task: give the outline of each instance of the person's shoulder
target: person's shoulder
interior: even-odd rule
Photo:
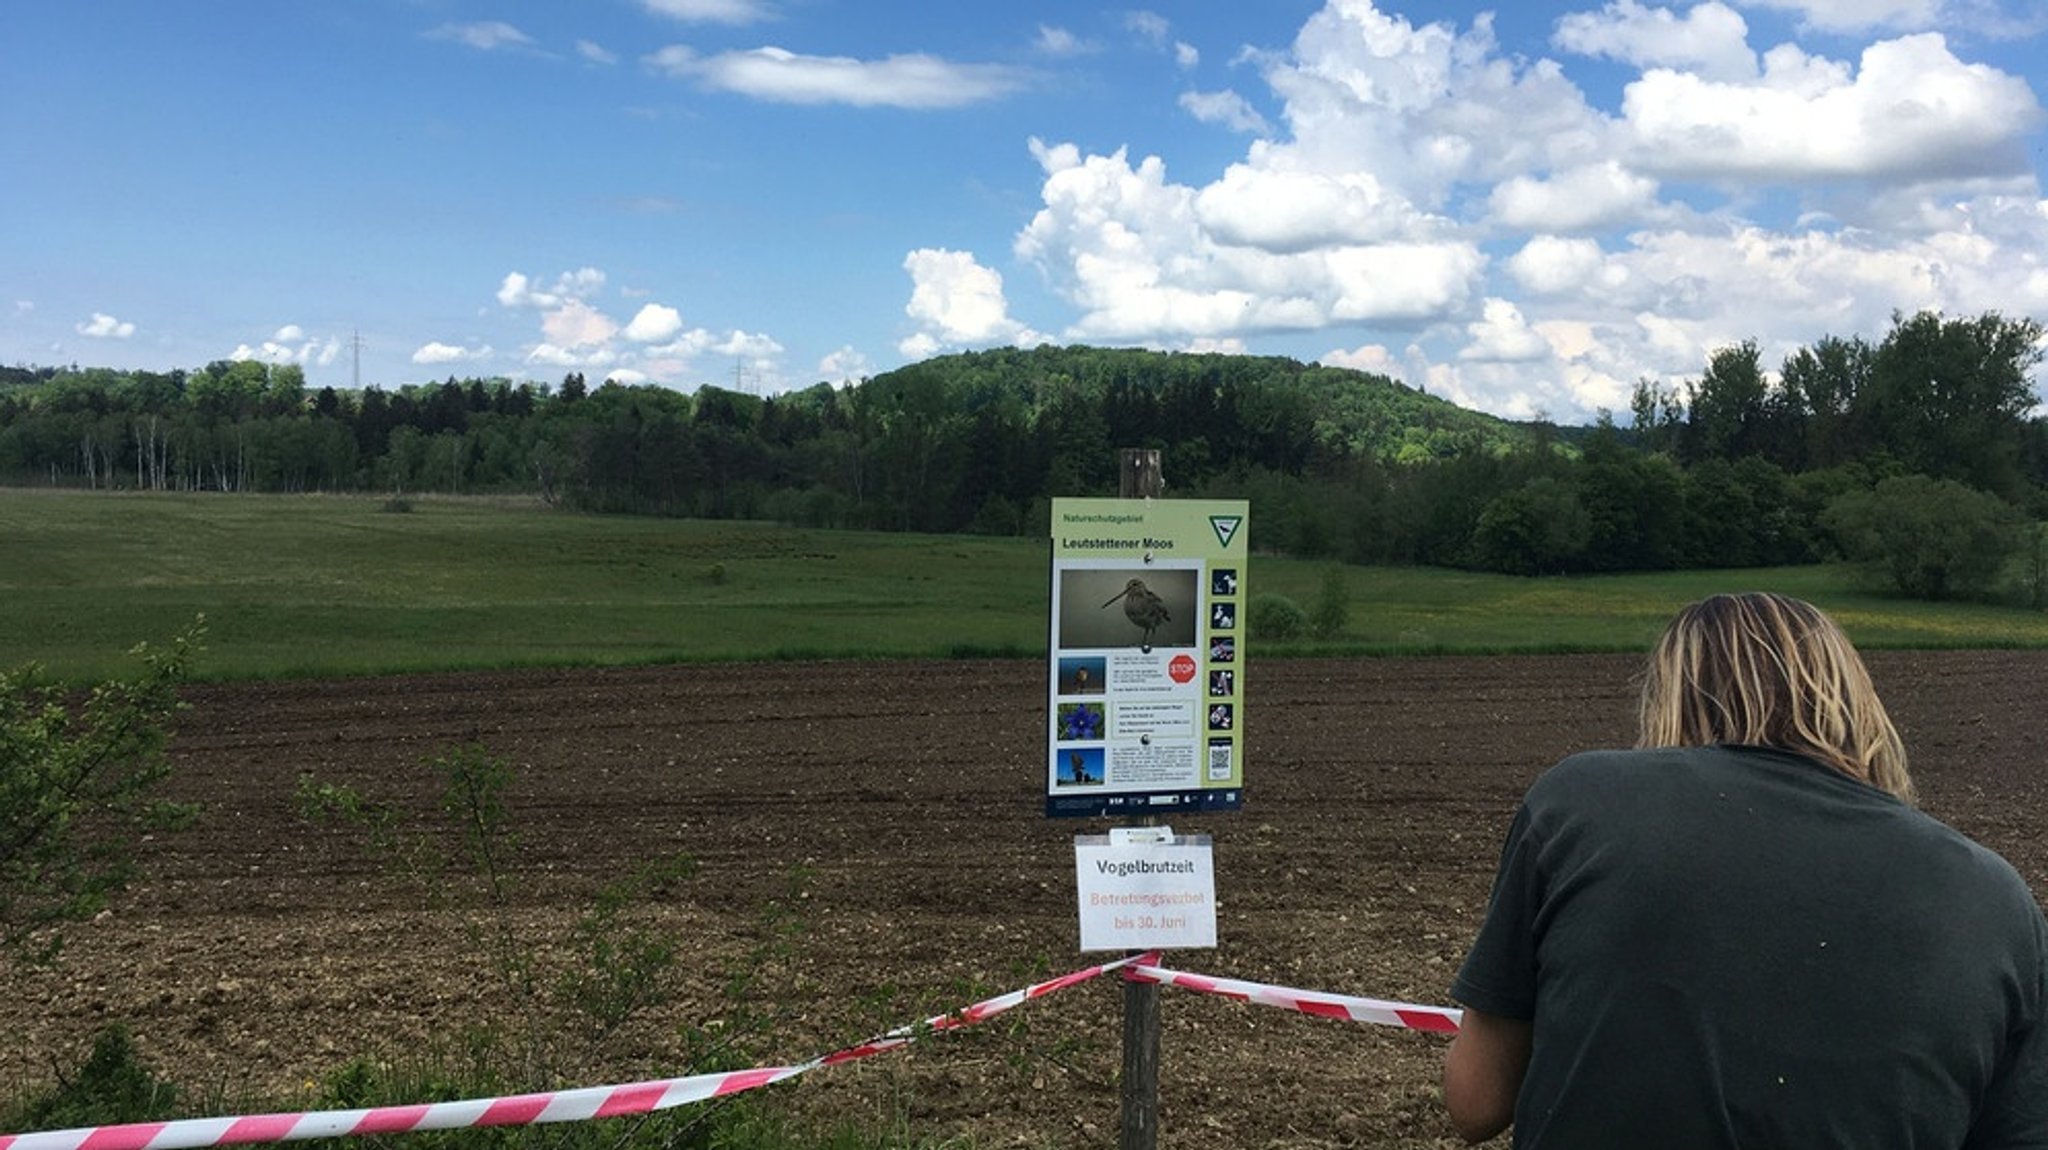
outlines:
[[[1576,804],[1615,798],[1624,793],[1666,785],[1672,773],[1658,768],[1669,766],[1686,752],[1672,749],[1594,749],[1571,754],[1544,771],[1530,787],[1524,803],[1538,809],[1550,804]]]
[[[1568,788],[1611,785],[1617,781],[1640,775],[1646,767],[1666,765],[1691,753],[1690,749],[1672,748],[1649,749],[1598,749],[1576,752],[1559,761],[1540,776],[1536,785],[1553,788]]]
[[[1602,748],[1578,751],[1563,758],[1551,769],[1591,772],[1634,769],[1654,761],[1682,757],[1696,752],[1699,748]]]
[[[1975,881],[1977,889],[1976,897],[2002,899],[2017,909],[2027,909],[2040,916],[2041,908],[2030,885],[2013,864],[1998,852],[1922,810],[1913,807],[1904,814],[1904,821],[1936,857],[1947,859],[1951,871]]]

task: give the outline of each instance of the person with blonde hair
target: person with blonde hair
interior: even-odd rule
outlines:
[[[1916,809],[1905,748],[1853,646],[1835,623],[1812,605],[1776,594],[1717,595],[1685,607],[1665,630],[1645,669],[1636,749],[1573,754],[1546,772],[1527,792],[1507,835],[1487,914],[1452,989],[1467,1010],[1444,1063],[1443,1097],[1454,1127],[1470,1142],[1484,1141],[1512,1125],[1515,1147],[1798,1147],[1943,1148],[2048,1147],[2048,923],[2032,890],[2004,859]]]

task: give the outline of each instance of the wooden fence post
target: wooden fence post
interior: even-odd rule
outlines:
[[[1159,988],[1157,984],[1125,981],[1123,996],[1120,1150],[1156,1150],[1158,1135],[1158,1089],[1160,1041]],[[1159,451],[1152,449],[1121,449],[1119,498],[1158,498],[1164,490]],[[1143,820],[1148,826],[1157,821],[1149,815]]]

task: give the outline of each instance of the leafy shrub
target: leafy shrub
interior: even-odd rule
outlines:
[[[99,1031],[89,1056],[75,1071],[46,1092],[29,1096],[0,1114],[0,1130],[48,1130],[154,1121],[172,1117],[176,1106],[176,1088],[160,1079],[143,1063],[125,1026],[116,1023]]]
[[[1023,514],[1013,502],[999,495],[991,494],[985,499],[965,529],[970,534],[997,536],[1014,536],[1019,534]]]
[[[1325,571],[1313,612],[1309,621],[1312,634],[1318,639],[1332,639],[1342,632],[1349,619],[1349,592],[1343,568],[1334,566]]]
[[[1299,638],[1309,630],[1309,620],[1306,612],[1291,599],[1276,593],[1252,596],[1248,606],[1249,633],[1253,639],[1283,641]]]
[[[2027,527],[2021,547],[2015,584],[2018,601],[2033,610],[2048,610],[2048,522],[2034,522]]]
[[[72,689],[48,681],[34,664],[0,674],[0,827],[8,828],[0,837],[0,944],[32,962],[52,960],[63,945],[59,925],[92,917],[132,877],[133,863],[127,845],[145,833],[188,824],[194,809],[155,798],[154,791],[171,770],[165,754],[171,719],[184,707],[177,693],[205,630],[202,617],[162,651],[141,644],[133,652],[145,665],[140,675],[94,685],[80,701]]]
[[[1988,593],[2019,542],[2020,516],[2016,510],[1994,496],[1953,481],[1909,474],[1880,481],[1874,488],[1839,496],[1829,507],[1824,518],[1844,556],[1886,576],[1899,591],[1911,597],[1933,600]]]

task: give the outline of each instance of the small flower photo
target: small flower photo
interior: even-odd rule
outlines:
[[[1105,738],[1106,724],[1103,707],[1101,703],[1082,702],[1060,704],[1057,709],[1058,741],[1089,741]]]

